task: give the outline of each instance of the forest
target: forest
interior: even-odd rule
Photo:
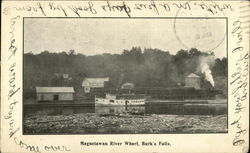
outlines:
[[[135,84],[135,87],[145,87],[149,88],[158,87],[164,87],[168,88],[182,86],[184,85],[184,78],[191,73],[196,73],[204,78],[205,75],[201,67],[204,62],[207,64],[215,81],[215,87],[227,91],[226,86],[226,82],[228,71],[228,61],[226,57],[222,58],[215,58],[214,53],[203,52],[193,48],[189,50],[180,50],[174,55],[169,52],[158,49],[147,48],[143,49],[140,47],[133,47],[129,50],[125,50],[120,54],[110,54],[106,53],[90,56],[78,53],[73,50],[65,51],[58,53],[52,53],[48,51],[44,51],[38,54],[29,53],[25,53],[23,59],[24,66],[23,69],[23,77],[24,97],[27,98],[33,94],[34,94],[36,86],[73,86],[76,90],[81,88],[82,80],[86,77],[109,77],[110,81],[107,86],[110,88],[119,88],[123,82],[130,82]],[[66,79],[57,74],[66,74],[69,76]]]

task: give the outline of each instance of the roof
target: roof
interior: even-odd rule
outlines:
[[[54,74],[57,78],[61,77],[65,79],[68,79],[69,78],[69,74],[65,73],[54,73]]]
[[[134,84],[132,83],[127,82],[123,84],[122,84],[121,88],[125,89],[129,88],[130,90],[130,88],[134,88]]]
[[[69,78],[69,74],[62,74],[62,77],[65,79]]]
[[[123,84],[121,85],[133,85],[131,86],[135,85],[132,83],[126,82]]]
[[[201,77],[193,73],[190,74],[186,77],[193,78],[199,78]]]
[[[39,93],[74,93],[74,88],[72,87],[36,87],[36,92]]]
[[[110,81],[109,80],[109,78],[107,77],[103,78],[85,78],[82,83],[82,86],[98,87],[104,87],[104,82]]]

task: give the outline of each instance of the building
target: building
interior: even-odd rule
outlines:
[[[132,83],[127,82],[121,85],[121,89],[133,89],[134,88],[134,84]]]
[[[40,101],[72,101],[74,98],[74,88],[72,87],[36,87],[36,92],[37,100]]]
[[[82,86],[84,90],[85,93],[90,93],[92,89],[93,90],[96,90],[104,88],[105,84],[105,82],[108,82],[109,80],[109,78],[107,77],[103,78],[84,78],[83,83],[82,81]]]
[[[53,74],[57,77],[55,78],[59,78],[66,79],[66,80],[72,78],[68,75],[70,74],[64,73],[55,73]]]
[[[193,73],[189,74],[185,79],[185,87],[192,87],[196,89],[200,89],[201,85],[201,81],[200,76],[197,75]]]
[[[69,74],[64,74],[66,73],[62,74],[63,79],[69,79]]]

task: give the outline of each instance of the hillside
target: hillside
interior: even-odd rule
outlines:
[[[215,82],[215,87],[217,86],[216,81],[220,83],[219,88],[227,92],[225,78],[227,78],[227,58],[220,59],[214,57],[214,55],[194,49],[188,50],[179,50],[176,55],[172,55],[167,51],[163,51],[159,49],[149,49],[151,48],[142,49],[139,47],[133,47],[132,49],[123,51],[122,54],[105,54],[91,56],[87,56],[82,54],[76,54],[74,50],[70,50],[69,52],[51,53],[48,51],[41,52],[40,54],[36,54],[28,53],[24,54],[24,97],[27,98],[33,95],[35,86],[73,86],[76,90],[81,88],[81,83],[84,77],[109,77],[110,81],[107,86],[110,88],[119,88],[122,83],[126,82],[130,82],[134,83],[136,87],[175,87],[183,85],[184,81],[184,77],[191,73],[197,73],[205,79],[209,85],[206,72],[211,70],[211,75]],[[66,79],[59,75],[60,74],[66,74]],[[202,68],[205,62],[206,69]],[[224,84],[219,81],[223,79]]]

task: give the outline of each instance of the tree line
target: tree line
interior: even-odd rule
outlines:
[[[67,52],[51,53],[48,51],[44,51],[38,54],[28,53],[24,54],[24,75],[23,79],[24,87],[24,95],[28,96],[30,94],[34,93],[35,86],[72,86],[76,89],[80,89],[83,78],[88,77],[110,77],[110,82],[106,85],[110,88],[119,88],[123,82],[128,82],[134,83],[136,87],[175,87],[184,85],[184,78],[190,73],[195,73],[202,76],[203,74],[199,71],[199,67],[202,57],[213,57],[213,60],[208,62],[214,78],[219,77],[223,78],[227,77],[227,57],[220,59],[214,57],[213,53],[202,52],[194,48],[187,50],[180,50],[174,55],[170,54],[169,52],[158,49],[147,48],[143,49],[139,47],[134,47],[129,50],[125,50],[120,54],[110,54],[106,53],[98,55],[88,56],[78,53],[73,50]],[[68,74],[69,78],[65,78],[54,74]]]

